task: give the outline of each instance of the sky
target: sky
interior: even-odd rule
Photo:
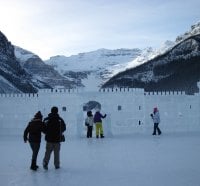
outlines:
[[[141,48],[152,47],[159,48],[166,40],[170,40],[174,41],[178,35],[182,34],[189,30],[192,25],[200,21],[200,13],[199,9],[200,5],[200,0],[139,0],[52,0],[0,0],[0,29],[12,44],[30,51],[38,55],[44,60],[48,59],[53,56],[60,55],[69,56],[84,52],[88,52],[102,48],[112,49],[125,48]]]

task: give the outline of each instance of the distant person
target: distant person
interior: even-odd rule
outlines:
[[[160,122],[160,115],[157,107],[155,107],[152,114],[150,116],[152,117],[154,125],[154,130],[152,135],[156,135],[156,130],[158,133],[158,135],[162,135],[160,134],[162,133],[159,127],[158,126]]]
[[[104,135],[102,122],[102,118],[105,118],[106,117],[106,113],[104,116],[100,113],[100,109],[97,109],[95,114],[94,117],[94,121],[96,128],[96,138],[99,138],[99,136],[102,138],[104,138]]]
[[[58,108],[54,106],[54,107],[51,108],[51,112],[48,116],[48,117],[44,119],[45,127],[46,127],[45,131],[46,137],[45,135],[46,145],[46,150],[45,155],[43,161],[43,168],[47,170],[48,170],[48,165],[52,151],[54,151],[54,165],[56,169],[59,169],[60,167],[60,146],[62,145],[59,143],[63,141],[63,133],[66,129],[66,125],[63,119],[59,116],[58,112]]]
[[[87,138],[92,138],[92,134],[94,122],[94,120],[93,116],[92,111],[88,111],[87,114],[87,118],[85,120],[85,124],[87,127]]]
[[[41,139],[41,132],[44,132],[45,128],[44,127],[44,123],[42,121],[42,117],[43,117],[40,111],[38,111],[34,116],[34,117],[28,124],[25,130],[24,131],[24,136],[23,136],[25,144],[28,140],[29,141],[31,149],[32,149],[32,160],[30,168],[31,169],[35,171],[37,170],[39,166],[37,164],[37,158],[40,147]]]

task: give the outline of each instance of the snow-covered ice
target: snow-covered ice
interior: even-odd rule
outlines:
[[[51,186],[133,186],[131,185],[140,186],[199,186],[200,182],[200,166],[199,162],[200,152],[200,133],[188,132],[166,133],[163,130],[163,135],[159,136],[154,136],[147,134],[115,135],[111,138],[98,139],[94,138],[90,139],[71,136],[67,136],[65,143],[62,143],[61,152],[61,169],[55,170],[53,163],[53,155],[51,158],[48,171],[43,170],[42,165],[42,159],[44,155],[45,145],[44,138],[42,141],[38,159],[38,164],[41,166],[37,172],[31,171],[29,168],[31,157],[31,150],[28,143],[24,143],[22,136],[11,135],[9,136],[0,136],[1,157],[0,160],[0,185],[5,186],[42,186],[46,185]]]
[[[192,96],[181,94],[144,94],[143,90],[138,89],[130,91],[88,92],[60,92],[45,90],[35,95],[0,95],[0,124],[1,122],[0,131],[0,186],[69,186],[159,186],[200,186],[200,166],[199,162],[200,154],[200,121],[199,112],[200,108],[199,101],[199,94]],[[42,160],[44,156],[45,146],[44,136],[43,136],[38,159],[39,170],[36,172],[30,170],[31,152],[29,145],[24,143],[22,135],[27,123],[33,116],[36,111],[41,110],[45,117],[48,113],[53,105],[59,106],[59,112],[67,124],[66,142],[62,143],[61,152],[61,169],[55,170],[52,157],[50,162],[48,171],[43,170],[42,165]],[[102,104],[102,113],[106,113],[107,117],[103,120],[105,139],[98,139],[94,138],[90,139],[85,138],[84,115],[83,106],[90,101],[95,101]],[[161,116],[161,120],[160,127],[163,133],[161,136],[152,136],[153,124],[149,114],[151,113],[154,106],[158,106]],[[141,126],[137,123],[141,120]],[[66,111],[62,108],[67,108]]]

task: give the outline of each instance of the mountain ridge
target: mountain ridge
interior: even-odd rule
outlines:
[[[75,83],[72,82],[58,73],[53,67],[44,63],[40,57],[33,53],[31,53],[31,52],[15,46],[15,54],[22,67],[30,74],[36,79],[42,82],[48,86],[49,88],[53,88],[57,86],[63,86],[66,88],[73,88]]]
[[[31,78],[32,78],[31,75],[26,72],[21,66],[17,60],[14,53],[14,46],[8,40],[6,36],[0,31],[0,86],[0,92],[3,93],[8,93],[33,92],[37,92],[37,89],[34,83]]]
[[[122,86],[133,87],[137,86],[143,88],[147,91],[151,91],[155,90],[159,91],[174,90],[182,90],[189,94],[192,94],[198,91],[198,88],[196,84],[200,79],[200,63],[198,62],[200,59],[200,34],[196,34],[198,35],[191,36],[178,43],[168,51],[165,53],[156,57],[153,59],[139,66],[120,73],[115,76],[103,85],[104,89],[106,87]],[[187,78],[184,77],[184,74],[187,75]]]
[[[199,71],[199,47],[200,21],[196,24],[192,25],[190,30],[181,35],[176,38],[175,42],[170,41],[166,41],[164,45],[158,49],[154,49],[150,47],[143,49],[133,48],[135,49],[127,49],[123,48],[119,49],[111,50],[103,48],[91,52],[81,53],[67,57],[62,55],[57,56],[53,56],[48,60],[44,61],[37,55],[29,51],[13,45],[11,43],[1,31],[0,34],[0,93],[29,92],[36,92],[42,88],[56,88],[57,86],[61,86],[65,88],[80,88],[89,91],[97,90],[102,87],[111,86],[117,86],[142,87],[149,91],[154,90],[162,90],[168,85],[167,89],[173,90],[177,89],[189,91],[189,86],[193,93],[198,89],[194,84],[199,78],[196,71],[191,66],[193,65]],[[183,82],[176,80],[177,72],[179,77],[183,78],[180,71],[177,71],[181,61],[184,66],[180,66],[190,81],[185,79],[186,86]],[[187,69],[194,72],[194,74],[188,74]],[[169,86],[170,78],[174,80],[170,82],[173,86]],[[135,77],[129,73],[132,72],[136,73]],[[177,81],[175,89],[174,84],[173,81]],[[165,86],[161,85],[163,82]],[[161,59],[162,63],[159,62]]]

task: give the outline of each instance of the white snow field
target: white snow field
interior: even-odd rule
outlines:
[[[168,133],[164,131],[161,136],[153,136],[149,134],[116,135],[102,139],[78,137],[66,136],[66,142],[62,143],[61,152],[61,168],[57,170],[53,166],[53,154],[49,164],[49,171],[42,170],[42,160],[44,155],[45,145],[44,137],[43,137],[38,159],[38,163],[40,167],[38,171],[34,172],[29,169],[31,157],[31,150],[28,143],[24,143],[21,135],[0,136],[1,157],[0,160],[0,185],[3,186],[88,186],[200,186],[200,132],[186,132]],[[159,126],[162,130],[162,125]]]
[[[193,95],[187,95],[181,92],[167,92],[147,93],[142,89],[112,89],[102,90],[98,92],[85,92],[62,90],[43,90],[36,94],[0,94],[0,186],[200,186],[200,93]],[[45,118],[48,114],[52,106],[58,106],[60,115],[65,121],[67,125],[66,138],[66,142],[62,143],[61,152],[61,169],[57,170],[54,168],[52,156],[50,162],[48,171],[43,170],[42,164],[45,148],[44,136],[43,136],[38,159],[39,170],[35,172],[30,170],[31,154],[31,150],[28,143],[23,143],[23,131],[36,112],[40,110]],[[86,132],[84,122],[86,111],[82,108],[91,101],[100,103],[102,107],[102,114],[106,113],[107,117],[103,120],[105,139],[100,139],[93,138],[88,140],[85,136]],[[160,127],[163,132],[161,136],[152,136],[153,128],[152,120],[150,114],[156,105],[159,109],[161,117]],[[198,86],[200,89],[200,82]]]

